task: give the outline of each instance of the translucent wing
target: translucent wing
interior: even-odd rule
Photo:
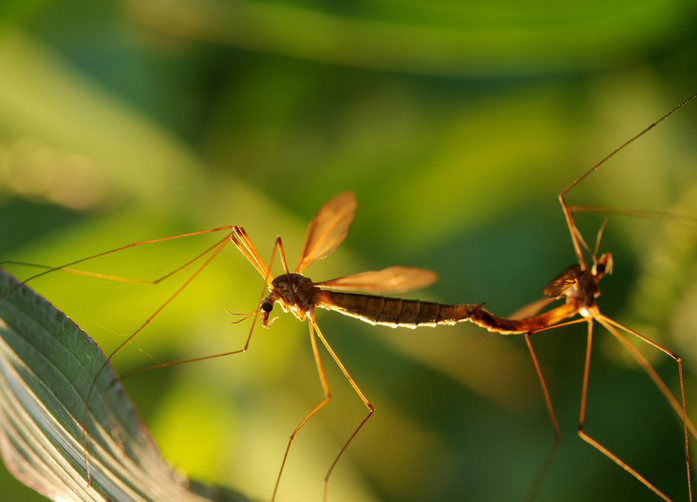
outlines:
[[[538,314],[541,310],[552,302],[558,298],[543,298],[541,299],[529,304],[522,308],[517,311],[511,315],[507,316],[507,319],[512,320],[522,320],[533,316]]]
[[[315,261],[325,257],[333,252],[346,237],[350,226],[353,220],[357,206],[355,195],[351,192],[345,192],[336,196],[321,207],[310,223],[295,273],[301,273],[308,266]]]
[[[565,290],[578,283],[578,279],[580,271],[580,267],[577,263],[568,267],[547,285],[541,292],[546,296],[552,298],[557,298],[563,295]]]
[[[362,291],[372,293],[398,293],[422,288],[431,284],[437,279],[437,275],[429,270],[396,266],[392,266],[379,271],[370,271],[317,283],[316,287],[346,291]]]

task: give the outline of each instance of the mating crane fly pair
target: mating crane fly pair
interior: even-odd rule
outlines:
[[[683,425],[688,494],[692,501],[689,458],[688,428],[694,437],[695,431],[686,414],[682,363],[679,357],[635,331],[601,314],[595,300],[599,295],[598,283],[604,276],[612,273],[612,255],[608,253],[597,256],[604,224],[598,232],[595,248],[591,251],[576,228],[572,211],[565,201],[566,193],[596,168],[598,164],[564,190],[559,196],[578,262],[564,270],[542,290],[546,298],[519,311],[515,318],[500,318],[483,309],[483,303],[452,305],[325,290],[364,291],[375,293],[394,293],[417,289],[431,284],[436,278],[432,272],[420,269],[397,267],[316,283],[300,274],[309,264],[330,254],[345,238],[356,209],[355,197],[350,193],[340,194],[323,206],[311,221],[295,273],[289,273],[280,238],[275,241],[286,273],[273,279],[243,230],[238,228],[234,233],[241,238],[234,243],[265,278],[271,292],[260,304],[262,326],[269,327],[268,319],[274,303],[278,302],[286,312],[290,311],[301,321],[308,319],[313,351],[326,398],[307,415],[291,435],[274,492],[273,499],[294,437],[307,420],[326,404],[331,398],[320,360],[314,333],[318,337],[369,411],[340,450],[325,477],[325,499],[328,478],[344,450],[373,413],[374,409],[351,377],[318,328],[314,313],[315,306],[336,311],[370,323],[398,327],[434,326],[469,321],[490,331],[502,334],[524,334],[543,393],[548,412],[554,431],[555,439],[533,491],[534,496],[560,443],[561,433],[542,372],[530,340],[532,334],[576,323],[587,322],[587,347],[584,370],[578,434],[664,500],[671,500],[644,477],[600,443],[584,432],[585,411],[594,320],[600,323],[625,346],[654,381],[682,421]],[[633,335],[677,361],[679,374],[681,402],[680,404],[642,354],[629,343],[620,331]],[[537,313],[553,301],[565,299],[564,304],[541,313]],[[592,266],[588,265],[583,249],[591,253]],[[657,123],[635,137],[632,141],[654,127]],[[580,319],[570,319],[579,314]]]
[[[532,334],[572,324],[587,322],[587,344],[582,385],[578,433],[585,440],[664,500],[671,500],[646,478],[597,441],[584,433],[584,426],[593,326],[595,320],[605,328],[625,347],[652,379],[680,419],[683,431],[688,494],[692,501],[688,438],[697,434],[686,413],[682,361],[678,356],[633,330],[601,314],[596,303],[599,280],[612,272],[612,256],[608,253],[598,256],[602,226],[592,250],[584,241],[574,222],[574,212],[593,210],[587,207],[567,205],[565,195],[618,152],[656,126],[697,96],[696,93],[660,119],[613,151],[562,191],[559,199],[571,238],[577,262],[553,279],[542,291],[547,298],[534,303],[508,318],[498,317],[482,308],[483,303],[453,305],[392,298],[377,295],[404,292],[428,286],[437,276],[429,270],[396,266],[316,283],[301,274],[312,263],[331,254],[345,240],[357,206],[355,196],[349,192],[339,194],[321,207],[310,223],[295,272],[290,273],[280,237],[276,241],[269,266],[265,264],[243,228],[233,225],[160,239],[138,242],[75,261],[60,267],[49,267],[24,282],[57,270],[125,282],[144,284],[158,283],[203,259],[203,262],[165,302],[134,332],[112,352],[95,377],[87,398],[88,403],[98,377],[109,361],[154,319],[228,244],[232,243],[262,276],[270,292],[260,303],[256,311],[242,318],[260,316],[262,326],[268,328],[271,323],[270,316],[275,302],[302,321],[308,321],[311,344],[324,397],[305,417],[293,431],[287,444],[272,496],[274,501],[294,438],[305,423],[332,399],[320,358],[317,339],[321,342],[368,410],[366,414],[342,446],[327,471],[324,481],[324,498],[327,499],[327,482],[341,455],[374,412],[373,407],[327,342],[314,318],[316,307],[336,311],[372,324],[413,328],[469,321],[490,331],[502,334],[523,334],[540,384],[555,438],[533,491],[537,490],[560,442],[561,434],[544,378],[530,340]],[[82,262],[128,248],[185,237],[224,231],[226,236],[190,261],[155,281],[142,281],[75,270],[69,268]],[[676,398],[643,355],[624,337],[630,335],[661,351],[677,362],[680,386],[680,400]],[[128,373],[122,377],[147,370],[241,353],[249,348],[253,325],[243,348],[227,353],[159,364]],[[89,453],[87,449],[87,409],[83,422],[83,443],[89,480]],[[284,273],[274,278],[270,268],[278,251]],[[561,305],[542,311],[555,300],[564,300]],[[584,250],[590,254],[592,264],[585,257]],[[603,207],[606,212],[621,212]]]

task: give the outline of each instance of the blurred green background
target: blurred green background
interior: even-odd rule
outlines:
[[[4,0],[0,16],[0,258],[56,265],[132,242],[232,224],[243,224],[265,259],[279,234],[294,265],[308,221],[322,204],[339,191],[355,190],[360,206],[348,239],[333,256],[308,268],[307,275],[318,281],[396,264],[434,269],[440,282],[410,296],[451,303],[487,302],[487,309],[504,316],[537,299],[546,283],[575,260],[556,194],[606,154],[697,90],[697,9],[694,1],[658,0],[452,2],[441,0],[323,2],[223,0],[50,1]],[[327,339],[377,411],[340,461],[330,481],[329,501],[525,500],[554,437],[523,338],[494,336],[468,325],[395,331],[322,311],[316,317]],[[248,354],[137,375],[124,382],[168,459],[196,480],[233,486],[257,500],[269,500],[289,433],[322,398],[305,325],[283,313],[269,331],[256,327]],[[615,275],[602,281],[601,310],[683,356],[689,412],[697,406],[696,226],[673,219],[650,220],[611,216],[600,247],[615,255]],[[648,378],[605,331],[598,329],[594,341],[586,429],[675,500],[687,500],[680,425]],[[257,307],[264,281],[231,246],[114,361],[117,371],[241,348],[252,322],[233,325],[229,312],[249,312]],[[697,102],[627,149],[569,194],[570,203],[657,210],[697,217]],[[537,501],[659,500],[653,493],[576,436],[585,341],[583,325],[533,336],[564,437]],[[182,274],[152,289],[54,273],[31,285],[79,323],[108,353],[139,326],[186,279]],[[365,414],[365,408],[327,356],[322,356],[335,400],[303,428],[291,452],[278,495],[279,502],[321,500],[321,481],[335,454]],[[209,235],[141,247],[85,264],[86,269],[144,279],[156,278],[186,261],[223,236]],[[4,500],[41,500],[3,471],[0,482]],[[654,350],[645,352],[677,392],[677,364]],[[587,240],[592,242],[603,216],[585,213],[577,218]],[[25,278],[31,271],[13,266],[9,271]]]

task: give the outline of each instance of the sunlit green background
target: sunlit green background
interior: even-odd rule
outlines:
[[[667,0],[543,1],[364,1],[4,0],[0,6],[0,257],[56,265],[132,242],[232,224],[243,224],[265,259],[280,234],[291,264],[296,261],[307,223],[321,204],[340,191],[355,190],[360,206],[348,239],[334,255],[306,271],[316,281],[397,264],[435,269],[440,281],[417,297],[445,302],[485,302],[490,310],[503,316],[538,298],[546,282],[575,260],[556,195],[587,168],[697,90],[697,11],[694,1]],[[316,317],[326,337],[377,411],[337,465],[329,486],[329,501],[482,501],[525,500],[554,437],[523,338],[491,336],[469,325],[394,331],[322,311]],[[283,314],[268,331],[256,327],[248,354],[135,376],[124,381],[168,459],[196,480],[233,486],[256,500],[269,500],[289,433],[322,398],[305,325]],[[684,357],[688,408],[697,408],[697,302],[694,224],[612,216],[603,237],[602,250],[615,254],[615,275],[603,281],[602,310]],[[597,329],[591,372],[586,429],[675,500],[687,500],[680,427],[661,395],[607,333]],[[225,312],[250,312],[257,307],[264,281],[231,246],[114,361],[117,371],[240,348],[252,327]],[[609,163],[568,195],[571,203],[647,209],[697,216],[697,103],[693,103]],[[659,500],[653,493],[576,436],[585,338],[583,326],[533,336],[565,438],[537,498],[541,501]],[[109,353],[185,281],[183,275],[151,288],[55,274],[32,285],[80,324]],[[365,414],[365,408],[328,357],[323,359],[334,398],[299,434],[281,483],[278,501],[320,501],[322,480],[336,452]],[[210,235],[130,250],[84,265],[92,270],[146,279],[167,273],[222,237]],[[0,479],[3,500],[40,500],[4,471]],[[654,350],[646,353],[677,392],[677,364]],[[603,216],[581,214],[582,232],[592,242]],[[10,271],[23,278],[30,272],[15,266]]]

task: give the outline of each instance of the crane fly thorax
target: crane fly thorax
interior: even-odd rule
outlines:
[[[303,321],[306,317],[306,313],[312,309],[321,290],[313,285],[312,280],[299,274],[291,273],[293,274],[284,274],[275,278],[272,282],[269,289],[271,293],[262,301],[260,308],[262,311],[262,326],[268,327],[268,318],[275,302],[279,303],[285,312],[291,311],[299,320]]]
[[[576,284],[567,290],[567,304],[574,305],[577,310],[585,317],[589,317],[589,312],[595,308],[596,304],[595,299],[599,294],[599,290],[597,286],[597,277],[589,270],[585,270],[580,273]]]
[[[605,253],[597,259],[593,257],[593,266],[589,269],[578,264],[574,264],[563,271],[548,284],[543,290],[543,294],[551,298],[559,298],[566,297],[566,303],[573,307],[575,311],[586,317],[592,316],[593,311],[597,311],[596,299],[599,295],[598,282],[604,275],[612,273],[612,254]]]
[[[565,292],[567,296],[567,303],[574,305],[583,316],[587,317],[591,316],[593,311],[597,309],[595,300],[600,294],[598,283],[604,275],[612,273],[612,255],[609,253],[603,253],[590,269],[579,271],[576,283]]]

